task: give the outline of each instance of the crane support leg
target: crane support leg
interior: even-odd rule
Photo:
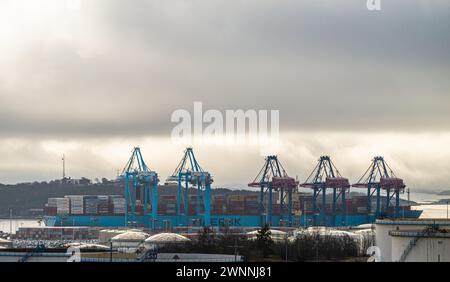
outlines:
[[[313,223],[315,227],[317,224],[316,220],[317,206],[317,197],[318,193],[317,192],[317,188],[314,188],[313,191]]]
[[[144,190],[144,205],[143,209],[144,215],[147,215],[148,198],[149,196],[149,183],[145,183]]]
[[[347,214],[346,197],[346,193],[345,188],[342,192],[341,198],[342,202],[342,212],[341,210],[342,218],[342,225],[345,226],[346,226],[347,222]]]
[[[285,198],[284,190],[282,187],[280,190],[280,220],[284,219],[283,216],[285,212],[284,209],[284,196]]]
[[[382,187],[378,186],[376,188],[376,217],[379,217],[381,213],[381,188]]]
[[[400,202],[400,195],[399,197],[400,192],[399,189],[397,189],[395,190],[396,198],[395,215],[396,218],[399,218]]]
[[[188,196],[189,186],[188,177],[186,177],[185,185],[184,202],[184,211],[185,225],[188,226],[189,224],[189,204],[189,194]]]
[[[269,203],[267,215],[267,222],[268,222],[271,227],[272,225],[272,204],[273,206],[272,197],[272,185],[269,184]]]
[[[181,223],[181,204],[182,186],[182,178],[181,174],[179,174],[178,183],[177,200],[177,225],[180,225]]]
[[[371,209],[371,189],[370,184],[367,189],[367,211],[368,217],[370,217]]]
[[[196,219],[199,219],[200,217],[201,210],[200,206],[201,192],[201,188],[202,190],[201,184],[198,184],[197,190],[196,201]]]
[[[390,206],[390,202],[391,196],[390,189],[386,189],[387,193],[386,202],[386,211],[387,213]]]
[[[291,188],[288,192],[288,218],[289,226],[292,226],[292,190]]]
[[[265,225],[264,210],[264,188],[262,185],[260,188],[259,204],[259,208],[261,217],[261,226],[263,226]]]
[[[136,174],[133,174],[133,186],[130,192],[131,192],[131,208],[132,214],[135,214],[136,208],[136,197],[137,179]]]
[[[211,211],[210,202],[211,188],[209,183],[207,183],[205,189],[205,196],[204,200],[205,208],[205,220],[204,225],[207,226],[211,226]]]
[[[332,226],[335,226],[336,224],[336,209],[337,203],[336,188],[333,188],[333,194],[332,211],[332,215],[333,213],[332,220]]]
[[[127,173],[125,176],[125,210],[124,216],[125,214],[124,222],[124,226],[128,226],[128,204],[129,196],[128,198],[129,192],[129,177]]]
[[[155,222],[156,223],[158,219],[158,186],[156,182],[157,181],[155,181],[152,188],[153,190],[151,194],[152,196],[152,216],[153,222]]]
[[[326,219],[326,212],[325,214],[326,206],[326,189],[324,186],[322,189],[322,201],[321,214],[321,218],[323,226],[327,226]]]
[[[269,184],[269,188],[268,190],[269,194],[268,213],[268,219],[267,221],[270,226],[272,226],[272,209],[273,205],[272,192],[272,186],[273,185]]]

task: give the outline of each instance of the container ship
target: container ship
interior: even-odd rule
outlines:
[[[342,177],[329,156],[321,156],[313,171],[303,184],[289,176],[276,155],[267,156],[261,169],[256,177],[248,186],[251,190],[210,189],[214,178],[209,172],[200,166],[191,147],[187,147],[180,162],[172,175],[167,178],[165,185],[159,185],[159,175],[146,165],[139,147],[135,147],[130,158],[117,180],[124,189],[124,195],[109,195],[97,196],[69,195],[62,198],[50,198],[44,209],[44,222],[50,226],[100,226],[111,227],[130,226],[157,229],[183,228],[192,226],[235,227],[254,227],[268,225],[275,227],[326,226],[349,226],[372,223],[379,218],[419,218],[421,211],[411,210],[409,203],[401,204],[400,195],[405,189],[404,181],[396,176],[381,156],[376,156],[363,176],[352,186],[347,178]],[[350,187],[365,188],[368,193],[354,195],[350,194]],[[300,193],[299,186],[314,192],[306,194]],[[385,196],[381,196],[382,190]]]
[[[131,216],[125,217],[126,201],[123,195],[68,195],[62,198],[49,198],[44,208],[44,221],[47,226],[80,226],[121,227],[128,226],[161,229],[169,229],[179,227],[189,227],[202,226],[204,207],[202,198],[199,206],[197,202],[197,196],[194,189],[189,193],[188,208],[188,215],[177,215],[177,201],[176,186],[171,189],[166,187],[162,189],[170,190],[174,193],[158,195],[158,217],[156,221],[150,214],[145,213],[144,205],[140,200],[136,200],[135,213]],[[235,192],[231,191],[214,193],[211,197],[211,226],[218,227],[257,227],[267,223],[275,227],[289,226],[294,227],[303,227],[320,225],[325,226],[351,226],[375,222],[374,210],[367,211],[367,196],[357,195],[350,195],[346,201],[346,207],[347,211],[345,216],[338,212],[341,206],[337,205],[337,212],[334,212],[330,203],[325,208],[325,223],[319,214],[313,210],[313,198],[311,194],[296,193],[293,198],[293,211],[292,220],[289,224],[283,217],[279,201],[273,204],[271,223],[267,222],[265,213],[260,212],[258,193],[252,192]],[[411,210],[410,204],[406,203],[400,207],[400,218],[419,218],[423,211],[417,210]],[[382,209],[378,218],[394,218],[394,209]],[[276,199],[279,195],[275,192],[272,198]],[[184,211],[183,203],[180,211]],[[316,205],[321,209],[320,202]],[[129,205],[128,210],[132,210]]]

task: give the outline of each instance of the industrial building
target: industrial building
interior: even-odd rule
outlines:
[[[376,259],[382,262],[450,262],[450,220],[442,219],[405,219],[389,220],[385,219],[376,221],[376,245],[379,249],[379,255],[376,251],[374,255]]]

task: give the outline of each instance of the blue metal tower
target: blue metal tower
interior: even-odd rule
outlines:
[[[148,225],[152,228],[156,228],[158,219],[158,174],[149,168],[144,161],[141,151],[139,147],[135,147],[130,158],[119,177],[124,180],[125,188],[125,226],[129,225],[130,221],[137,221],[136,216],[140,214],[137,211],[137,202],[143,203],[143,218],[147,218],[146,216],[151,216],[151,222],[144,222],[144,225]],[[151,213],[148,213],[150,203],[150,207]]]
[[[349,180],[341,176],[339,172],[331,160],[329,156],[321,156],[316,166],[303,184],[299,186],[313,189],[313,217],[314,225],[321,225],[325,226],[329,225],[336,226],[337,202],[340,197],[341,199],[341,217],[342,223],[337,225],[346,225],[347,208],[346,207],[346,192],[350,187]],[[331,187],[333,194],[331,217],[331,222],[328,222],[326,218],[326,189]],[[317,208],[317,200],[321,194],[322,196],[322,201],[320,209]],[[318,210],[320,213],[320,220],[318,223],[315,214]]]
[[[212,176],[199,165],[195,156],[192,148],[188,147],[185,151],[183,157],[171,176],[167,177],[167,182],[178,182],[177,205],[177,224],[189,226],[189,184],[197,189],[196,197],[196,208],[194,220],[198,225],[209,226],[211,225],[211,184],[213,181]],[[201,202],[203,199],[204,217],[201,216]],[[182,202],[184,210],[183,213],[181,208]]]
[[[382,213],[381,200],[381,190],[386,191],[386,196],[385,211],[387,212],[390,207],[390,203],[393,197],[396,196],[395,205],[395,217],[399,217],[400,201],[400,193],[404,191],[405,186],[402,179],[396,177],[394,173],[382,156],[376,156],[369,167],[360,179],[354,184],[351,186],[359,188],[367,188],[367,210],[370,217],[372,206],[372,198],[376,192],[376,201],[375,218],[383,217],[386,216]]]
[[[282,165],[276,155],[265,157],[265,163],[253,182],[248,184],[249,187],[260,187],[259,207],[261,220],[260,221],[261,227],[266,224],[271,225],[273,224],[273,215],[272,211],[273,205],[273,191],[280,191],[280,226],[282,222],[286,222],[288,226],[292,226],[292,195],[294,190],[298,187],[298,183],[295,179],[288,176]]]

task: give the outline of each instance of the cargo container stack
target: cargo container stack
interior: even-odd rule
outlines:
[[[98,197],[97,195],[98,204],[97,208],[98,212],[98,214],[102,215],[106,215],[110,214],[110,207],[109,200],[109,196],[105,195],[99,195]]]
[[[226,195],[216,195],[213,197],[212,206],[212,214],[217,215],[226,215],[227,213],[227,199]]]
[[[302,213],[309,215],[310,215],[314,214],[313,207],[313,197],[309,195],[302,195],[300,199],[299,206],[300,209]]]
[[[66,215],[70,214],[70,200],[67,198],[56,198],[56,205],[57,215]]]
[[[44,215],[51,216],[56,216],[57,214],[57,212],[56,207],[51,207],[46,203],[43,209],[43,211]]]
[[[56,216],[57,214],[57,202],[56,198],[48,198],[48,200],[44,207],[44,214],[47,215],[52,216]]]
[[[354,205],[356,208],[356,213],[360,214],[364,214],[368,212],[367,209],[367,197],[365,196],[357,196],[352,198],[354,201]]]
[[[197,195],[189,195],[188,208],[188,214],[191,215],[196,215],[197,211],[197,205],[198,201],[197,199]],[[203,202],[201,197],[200,199],[200,214],[204,213],[204,207]]]
[[[136,200],[136,204],[135,209],[137,215],[143,215],[144,211],[144,206],[141,200]]]
[[[76,215],[80,215],[84,214],[84,196],[82,195],[67,195],[69,196],[65,196],[65,198],[69,199],[70,202],[71,214]]]
[[[176,203],[167,203],[166,206],[165,214],[168,215],[172,215],[172,216],[176,215]]]
[[[56,209],[57,205],[57,198],[48,198],[48,206],[51,207],[55,207]]]
[[[98,212],[98,200],[97,196],[90,196],[90,195],[84,197],[85,213],[89,215],[96,215]]]
[[[195,215],[196,211],[197,200],[196,195],[189,195],[188,198],[188,214],[191,215]]]
[[[244,213],[247,215],[258,215],[259,213],[259,208],[258,195],[246,195],[245,198],[244,209]]]
[[[243,215],[244,213],[244,196],[242,195],[232,195],[228,197],[228,210],[230,215]]]
[[[281,211],[281,207],[280,204],[276,203],[274,203],[272,207],[272,214],[275,215],[280,215]]]
[[[160,215],[176,215],[176,210],[177,196],[175,195],[161,195],[159,199],[159,203],[158,206],[159,211],[158,211]]]
[[[124,197],[116,195],[112,196],[111,195],[112,210],[115,215],[121,215],[125,213],[125,201]]]

